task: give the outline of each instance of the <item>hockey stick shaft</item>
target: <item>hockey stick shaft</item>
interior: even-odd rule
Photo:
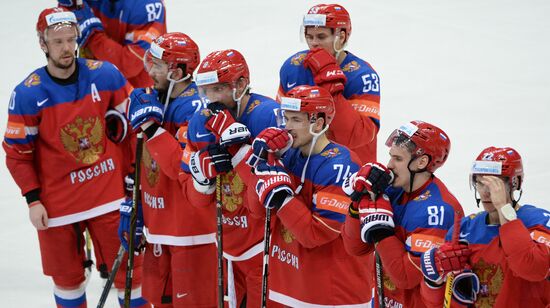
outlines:
[[[379,255],[375,250],[375,260],[376,280],[376,284],[378,299],[379,307],[381,308],[385,308],[384,291],[383,278],[383,274],[382,263]]]
[[[98,303],[97,308],[103,308],[108,296],[116,275],[121,264],[123,259],[125,250],[123,246],[121,245],[118,252],[113,264],[111,271],[107,280],[103,288],[100,299]]]
[[[267,207],[266,212],[264,235],[264,243],[263,262],[262,285],[262,290],[261,307],[266,308],[267,306],[268,279],[269,271],[269,252],[270,244],[271,210]]]
[[[224,308],[224,291],[223,282],[224,278],[223,271],[223,222],[222,209],[221,186],[221,174],[216,177],[216,214],[217,230],[216,234],[217,242],[217,267],[218,275],[217,279],[218,295],[218,308]]]
[[[443,306],[445,308],[449,308],[451,307],[452,295],[452,286],[454,279],[455,275],[452,271],[451,273],[447,274],[445,289],[445,294]],[[454,221],[452,238],[452,242],[455,244],[459,242],[460,224],[461,219],[458,211],[456,211],[454,217]]]
[[[130,228],[128,238],[128,259],[127,264],[125,285],[124,300],[124,307],[129,308],[130,304],[132,284],[134,260],[135,240],[135,236],[137,216],[137,208],[140,201],[140,173],[141,159],[143,148],[143,132],[139,132],[137,136],[136,155],[135,159],[136,163],[135,168],[135,174],[132,201],[132,207],[133,207],[130,219]]]

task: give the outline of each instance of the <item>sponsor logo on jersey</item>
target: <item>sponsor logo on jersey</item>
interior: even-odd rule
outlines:
[[[180,93],[180,97],[188,97],[193,96],[197,93],[195,88],[191,88],[185,91],[181,94]]]
[[[239,176],[235,172],[231,171],[225,175],[221,176],[222,192],[222,200],[224,207],[227,211],[232,212],[236,211],[243,202],[243,198],[244,184]]]
[[[277,245],[273,245],[272,251],[271,253],[271,257],[283,263],[285,263],[297,269],[299,269],[299,257],[294,254],[283,249]]]
[[[550,247],[550,235],[544,232],[537,230],[535,230],[530,233],[530,234],[533,240],[540,243],[544,244]]]
[[[104,151],[103,141],[104,131],[103,125],[101,119],[98,117],[91,117],[85,118],[77,117],[74,121],[64,126],[60,131],[60,138],[65,150],[72,154],[72,155],[78,162],[86,164],[92,164],[99,160],[100,156]]]
[[[417,234],[415,233],[411,235],[406,239],[406,244],[409,246],[411,251],[421,253],[425,252],[432,248],[441,246],[444,242],[444,238],[436,236],[424,234]]]
[[[377,119],[380,119],[380,117],[379,102],[369,100],[361,99],[352,99],[351,102],[352,107],[358,112],[369,117]]]
[[[142,163],[143,163],[146,179],[150,187],[154,187],[158,182],[159,181],[160,169],[157,163],[152,157],[144,143],[143,148]]]
[[[247,114],[250,114],[260,103],[260,101],[258,100],[254,100],[249,106],[247,109]]]
[[[347,64],[342,68],[342,71],[347,72],[352,72],[358,70],[361,66],[357,61],[353,60]]]
[[[26,137],[25,130],[25,126],[23,123],[11,122],[8,121],[7,126],[5,133],[5,137],[7,138],[16,139],[23,139]]]
[[[176,137],[179,143],[184,143],[185,145],[188,141],[187,136],[188,129],[187,125],[185,125],[180,127],[179,127],[176,133]]]
[[[316,204],[316,208],[319,209],[335,212],[346,215],[348,210],[349,205],[351,201],[350,201],[349,197],[337,194],[330,193],[326,192],[320,192],[315,195],[314,200]]]
[[[291,64],[296,66],[300,66],[304,60],[307,54],[307,53],[303,52],[305,53],[300,53],[291,58]]]
[[[340,154],[340,149],[336,147],[328,149],[324,151],[320,154],[320,155],[324,157],[331,158],[335,157]]]
[[[89,69],[90,70],[95,70],[101,67],[103,63],[102,61],[94,60],[86,60],[86,65]]]
[[[24,81],[25,86],[30,87],[38,85],[41,83],[40,77],[38,74],[34,73],[33,73]]]
[[[431,197],[431,193],[430,190],[426,190],[426,191],[412,200],[417,201],[424,201]]]
[[[92,179],[108,172],[114,171],[116,167],[114,162],[111,157],[91,167],[71,172],[70,177],[71,184],[79,183],[83,183],[83,182],[92,180]]]

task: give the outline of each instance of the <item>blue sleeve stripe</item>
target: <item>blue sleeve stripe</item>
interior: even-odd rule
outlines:
[[[321,217],[329,219],[336,221],[340,223],[344,223],[346,217],[347,216],[342,214],[331,211],[326,210],[314,209],[315,214],[316,213]]]

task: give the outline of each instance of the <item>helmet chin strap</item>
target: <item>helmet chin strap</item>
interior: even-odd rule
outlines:
[[[339,39],[339,35],[335,35],[335,38],[333,42],[333,47],[336,53],[335,56],[335,57],[338,62],[339,56],[346,46],[347,45],[347,41],[346,43],[345,41],[340,49],[337,48],[337,42]],[[336,32],[336,29],[335,30]]]
[[[191,77],[191,74],[188,74],[180,79],[176,80],[171,77],[172,75],[172,71],[170,71],[167,75],[167,80],[170,81],[168,89],[166,95],[164,106],[163,114],[166,114],[167,109],[169,102],[171,94],[176,83],[180,83],[187,80]]]
[[[237,106],[237,118],[240,118],[240,109],[241,101],[244,96],[251,88],[248,84],[238,98],[236,95],[237,90],[234,86],[232,93],[232,99],[236,102]]]
[[[299,194],[305,182],[305,178],[306,172],[311,155],[317,141],[320,136],[328,130],[329,126],[330,125],[326,125],[320,132],[316,133],[313,130],[315,123],[310,123],[309,129],[309,133],[313,136],[310,146],[307,158],[302,171],[301,178],[299,186],[295,189],[295,194]]]

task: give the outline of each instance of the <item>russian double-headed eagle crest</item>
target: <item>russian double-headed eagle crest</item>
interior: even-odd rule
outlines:
[[[84,119],[78,116],[73,122],[66,125],[60,130],[60,135],[61,141],[64,147],[78,162],[86,164],[92,164],[96,162],[104,151],[103,140],[104,130],[102,122],[99,117],[89,117]]]
[[[142,162],[145,169],[145,175],[148,183],[150,187],[154,187],[158,182],[159,179],[160,169],[157,162],[151,157],[151,155],[147,149],[147,148],[144,143],[143,145],[143,149]]]
[[[235,212],[243,202],[243,198],[242,194],[244,189],[244,185],[240,177],[234,172],[230,170],[230,172],[222,176],[221,181],[222,190],[223,196],[223,204],[226,210],[230,212]]]

